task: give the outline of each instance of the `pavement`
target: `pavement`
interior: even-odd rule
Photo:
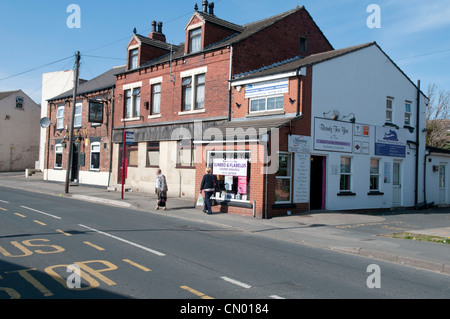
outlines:
[[[450,208],[429,208],[425,210],[407,210],[360,213],[340,211],[311,211],[300,214],[264,219],[232,214],[217,213],[212,215],[203,214],[201,207],[195,207],[193,199],[179,198],[168,198],[168,210],[155,210],[156,194],[136,192],[125,192],[122,200],[120,191],[110,191],[105,187],[82,185],[69,187],[69,194],[64,193],[64,183],[43,180],[41,173],[26,178],[24,172],[0,173],[0,186],[47,194],[120,207],[142,210],[152,214],[166,215],[174,218],[212,225],[299,244],[365,257],[378,260],[395,263],[450,275],[450,245],[444,244],[384,237],[379,235],[403,231],[442,237],[450,239]]]

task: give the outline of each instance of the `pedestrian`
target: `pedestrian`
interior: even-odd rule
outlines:
[[[211,173],[211,169],[210,167],[206,167],[205,172],[205,174],[202,179],[200,189],[200,195],[204,190],[204,205],[203,212],[210,214],[212,214],[211,207],[211,202],[210,197],[214,194],[216,185],[214,176]]]
[[[161,169],[158,168],[156,171],[155,190],[156,195],[157,193],[157,204],[155,209],[158,211],[159,207],[163,207],[163,210],[166,210],[167,206],[166,207],[167,201],[167,193],[168,189],[165,176],[161,173]]]

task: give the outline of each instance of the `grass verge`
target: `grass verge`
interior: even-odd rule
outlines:
[[[397,233],[380,235],[380,236],[389,238],[404,239],[421,241],[437,243],[446,244],[450,244],[450,238],[428,235],[418,234],[407,232],[400,232],[402,233]]]

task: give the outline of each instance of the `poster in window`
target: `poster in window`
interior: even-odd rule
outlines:
[[[238,193],[241,194],[247,194],[247,177],[245,176],[239,176],[238,179]]]

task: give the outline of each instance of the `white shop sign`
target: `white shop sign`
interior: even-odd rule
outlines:
[[[289,84],[288,79],[283,79],[279,80],[250,84],[245,87],[245,98],[250,98],[260,96],[264,96],[288,93],[289,89]]]
[[[353,145],[353,124],[347,122],[337,121],[319,118],[315,118],[314,129],[314,149],[319,150],[334,151],[339,152],[352,153]]]
[[[247,176],[247,166],[248,162],[247,159],[213,159],[213,175],[238,176]]]

